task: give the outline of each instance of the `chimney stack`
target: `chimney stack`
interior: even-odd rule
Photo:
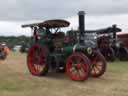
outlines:
[[[85,27],[84,19],[85,13],[84,11],[79,11],[78,16],[79,14],[79,25],[80,37],[80,42],[81,44],[84,40]]]

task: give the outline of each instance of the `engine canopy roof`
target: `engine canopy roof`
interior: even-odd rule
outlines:
[[[60,19],[55,19],[51,20],[47,20],[43,22],[35,23],[22,25],[23,29],[25,27],[33,27],[37,26],[40,27],[53,28],[67,27],[71,24],[68,22],[68,21]]]

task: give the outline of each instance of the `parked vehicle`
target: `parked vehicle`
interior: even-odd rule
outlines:
[[[116,53],[117,58],[122,61],[127,61],[128,59],[128,37],[127,39],[128,35],[128,34],[116,34],[116,33],[112,35],[116,35],[112,37],[114,37],[114,40],[117,40],[114,42],[113,43],[112,47]]]
[[[41,75],[46,75],[49,71],[50,70],[51,72],[54,71],[58,72],[63,71],[63,72],[66,71],[69,77],[74,80],[81,81],[86,80],[89,76],[96,77],[103,75],[106,69],[106,62],[103,56],[96,50],[90,46],[86,45],[83,38],[84,36],[84,13],[85,12],[81,11],[79,13],[79,38],[73,38],[61,31],[61,28],[66,27],[68,27],[70,23],[68,21],[64,20],[57,19],[55,20],[49,20],[39,23],[30,24],[22,25],[22,27],[30,27],[33,31],[33,43],[29,49],[27,59],[27,63],[29,71],[34,75],[40,76]]]
[[[104,56],[107,61],[111,61],[111,62],[115,60],[117,55],[118,58],[117,52],[118,54],[119,52],[119,50],[115,51],[114,47],[112,47],[116,45],[116,42],[115,33],[120,32],[121,32],[121,29],[114,26],[116,25],[113,25],[112,27],[104,28],[105,29],[93,30],[89,30],[85,32],[87,33],[94,34],[94,33],[98,35],[96,35],[97,37],[97,45],[99,49],[99,50]],[[117,50],[117,47],[116,48]]]

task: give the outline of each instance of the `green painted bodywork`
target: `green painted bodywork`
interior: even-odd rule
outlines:
[[[89,55],[87,51],[87,46],[86,48],[83,44],[83,46],[79,44],[74,44],[76,45],[67,46],[63,48],[63,52],[67,55],[70,55],[74,53],[75,52],[81,52],[85,54],[85,55]]]
[[[67,46],[63,48],[63,52],[67,54],[68,55],[72,54],[73,52],[73,46]]]

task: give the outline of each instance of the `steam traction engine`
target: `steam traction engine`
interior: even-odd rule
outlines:
[[[116,26],[117,25],[112,25],[112,27],[109,27],[105,29],[99,30],[97,30],[98,35],[99,33],[98,40],[98,47],[101,53],[103,54],[107,61],[113,61],[117,58],[120,60],[128,60],[128,50],[125,45],[127,44],[125,43],[124,45],[122,42],[119,38],[119,36],[117,36],[117,32],[121,32],[121,29]]]
[[[90,46],[87,46],[83,39],[84,37],[84,13],[85,12],[81,11],[79,13],[79,28],[80,32],[79,37],[76,41],[76,38],[72,38],[60,30],[60,28],[64,27],[68,27],[70,23],[68,21],[57,19],[59,20],[48,20],[40,23],[36,23],[32,24],[22,25],[22,27],[30,27],[33,31],[33,43],[29,49],[27,59],[27,63],[29,71],[34,75],[40,76],[41,75],[46,75],[49,71],[58,71],[56,72],[64,71],[62,72],[66,71],[69,77],[74,80],[81,81],[85,80],[90,76],[94,77],[98,77],[104,74],[106,67],[106,63],[102,55],[97,52],[99,51],[97,51]]]
[[[115,31],[117,27],[115,26],[117,25],[113,25],[113,41],[111,45],[111,46],[114,50],[116,54],[116,56],[119,60],[123,61],[128,60],[128,54],[127,41],[127,35],[126,34],[122,35],[124,34],[120,35],[122,34],[118,35],[117,36],[117,31]]]
[[[122,60],[128,60],[128,34],[124,33],[126,34],[120,34],[116,35],[117,37],[117,42],[118,46],[115,47],[113,46],[115,49],[119,51],[118,54],[117,54],[119,59]]]
[[[109,27],[105,29],[101,30],[101,32],[99,32],[98,43],[98,47],[101,52],[105,57],[107,61],[114,61],[116,58],[116,51],[112,48],[113,44],[114,46],[116,42],[115,43],[115,38],[113,34],[115,33],[113,32],[119,32],[122,30],[120,28],[114,27],[116,25],[111,26],[113,27]]]
[[[113,33],[114,32],[119,32],[122,30],[120,28],[108,27],[108,28],[96,30],[87,30],[84,32],[88,35],[86,36],[90,38],[88,39],[95,41],[95,43],[99,50],[103,55],[107,61],[114,61],[115,59],[115,54],[116,56],[115,51],[111,46],[116,43],[113,43],[115,39],[114,40]]]

